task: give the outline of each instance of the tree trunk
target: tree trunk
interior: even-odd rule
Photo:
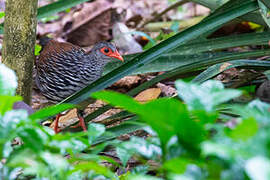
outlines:
[[[37,19],[36,20],[37,12],[37,0],[6,0],[5,12],[4,31],[3,48],[2,53],[3,63],[5,64],[15,71],[18,78],[18,83],[17,94],[23,97],[24,101],[29,104],[31,100],[32,78],[33,64],[35,56],[34,55],[34,51],[36,35],[36,31]]]

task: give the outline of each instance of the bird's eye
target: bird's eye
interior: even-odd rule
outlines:
[[[113,52],[112,51],[111,49],[107,47],[104,47],[100,50],[103,54],[107,55]]]

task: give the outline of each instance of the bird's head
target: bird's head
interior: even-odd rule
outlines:
[[[94,53],[97,58],[100,58],[106,61],[109,61],[115,58],[123,62],[124,60],[122,56],[119,53],[116,48],[112,43],[108,42],[100,42],[96,44],[91,51],[91,53]]]

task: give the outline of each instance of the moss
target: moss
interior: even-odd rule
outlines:
[[[37,0],[6,0],[5,18],[4,29],[4,38],[2,54],[3,58],[3,63],[13,69],[16,73],[18,77],[19,85],[18,83],[17,94],[22,96],[25,102],[29,104],[31,99],[32,79],[32,73],[34,58],[34,50],[36,35],[36,26],[37,22],[36,18],[37,14]]]

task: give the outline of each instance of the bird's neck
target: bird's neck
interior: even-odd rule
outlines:
[[[92,68],[96,68],[98,70],[104,71],[103,70],[105,66],[108,62],[109,61],[106,61],[102,60],[93,53],[91,53],[87,55],[87,59],[88,63],[84,63],[88,66],[92,66]]]

